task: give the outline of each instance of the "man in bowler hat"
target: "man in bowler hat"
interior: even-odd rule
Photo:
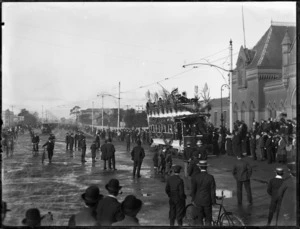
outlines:
[[[186,196],[184,190],[184,184],[183,179],[181,179],[179,175],[182,166],[176,165],[173,168],[174,175],[173,175],[168,178],[165,190],[169,198],[169,205],[170,209],[169,212],[170,226],[174,226],[175,222],[175,219],[177,219],[178,226],[182,226],[182,220],[185,214],[185,202]]]
[[[121,205],[117,199],[117,197],[122,187],[122,186],[119,185],[119,181],[116,179],[111,179],[105,187],[109,193],[106,197],[99,201],[99,203],[97,209],[97,221],[99,226],[109,226],[113,223],[123,220],[125,216],[121,209]]]
[[[271,202],[269,208],[269,212],[267,226],[270,226],[273,216],[273,215],[278,207],[279,207],[278,200],[277,195],[278,197],[278,191],[284,181],[283,176],[284,173],[282,168],[276,168],[276,176],[269,181],[268,185],[267,192],[271,197]]]
[[[211,226],[212,216],[212,205],[216,204],[216,187],[215,180],[213,176],[207,173],[207,161],[202,160],[197,164],[200,168],[201,172],[192,177],[191,184],[192,186],[191,191],[191,195],[192,199],[191,200],[195,207],[193,209],[193,216],[194,220],[193,224],[201,226],[203,225],[203,219],[205,219],[205,226]]]
[[[112,224],[112,226],[140,226],[138,218],[136,216],[141,209],[142,207],[142,202],[139,198],[138,200],[134,195],[128,195],[122,203],[121,205],[121,209],[124,214],[125,214],[125,218],[122,220],[118,222]]]
[[[78,213],[71,216],[68,226],[97,226],[97,222],[96,217],[97,214],[96,211],[98,203],[103,197],[104,196],[100,194],[100,191],[98,187],[94,185],[92,185],[86,189],[85,193],[82,194],[81,197],[87,207],[83,209]]]

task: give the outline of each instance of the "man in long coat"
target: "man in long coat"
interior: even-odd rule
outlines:
[[[137,146],[135,146],[131,152],[131,159],[132,159],[134,163],[133,172],[133,176],[134,178],[137,171],[137,176],[139,179],[140,175],[140,171],[143,159],[144,159],[145,155],[145,153],[143,147],[141,147],[141,142],[139,139],[137,142]]]
[[[106,170],[107,169],[106,164],[107,160],[108,160],[106,147],[107,143],[107,140],[105,140],[101,147],[101,160],[105,161],[104,162],[104,166],[103,170]]]
[[[112,141],[111,138],[109,138],[107,143],[105,147],[106,147],[107,158],[108,160],[108,165],[109,169],[112,169],[111,167],[113,167],[113,171],[114,170],[116,170],[115,165],[115,148],[113,144],[112,145]]]
[[[96,159],[95,161],[96,155],[97,145],[96,141],[94,141],[91,146],[90,149],[91,149],[92,159],[92,163],[95,163]]]
[[[276,176],[269,181],[267,191],[268,193],[271,197],[271,202],[269,208],[269,212],[267,226],[270,226],[273,216],[273,214],[277,211],[275,210],[279,207],[278,200],[280,200],[276,197],[278,197],[278,191],[284,180],[283,179],[283,169],[281,168],[276,168]]]
[[[205,219],[205,226],[211,226],[212,218],[212,205],[216,204],[216,187],[215,180],[213,176],[207,173],[207,161],[199,161],[198,165],[202,171],[191,178],[192,187],[191,192],[192,202],[195,206],[193,209],[193,216],[194,220],[193,225],[203,226],[203,219]]]
[[[252,174],[252,169],[249,163],[247,162],[243,159],[238,157],[236,162],[234,165],[232,173],[236,180],[237,186],[237,195],[238,205],[242,205],[242,188],[244,184],[247,194],[247,196],[249,205],[252,205],[252,195],[251,191],[250,178]]]
[[[169,212],[170,226],[174,226],[175,222],[175,219],[177,219],[178,226],[182,226],[182,220],[185,214],[185,202],[186,196],[184,190],[184,183],[182,179],[181,179],[179,175],[181,168],[181,166],[177,165],[173,166],[173,170],[174,174],[168,178],[165,190],[169,198],[169,204],[170,208]]]
[[[276,224],[278,226],[296,226],[297,220],[297,187],[296,166],[297,166],[295,162],[287,164],[287,165],[290,175],[283,183],[279,189],[278,192],[279,203],[280,207],[277,209]]]

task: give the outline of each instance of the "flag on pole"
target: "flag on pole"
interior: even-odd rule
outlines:
[[[205,85],[203,89],[203,92],[206,93],[208,89],[208,86],[206,82]]]
[[[173,95],[178,93],[178,88],[177,88],[173,90],[172,90],[171,94]]]

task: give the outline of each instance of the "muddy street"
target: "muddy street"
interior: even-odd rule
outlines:
[[[121,202],[129,193],[135,195],[142,200],[144,205],[138,216],[141,225],[169,226],[168,213],[169,209],[168,198],[165,192],[165,182],[160,176],[154,174],[152,158],[153,154],[147,145],[142,145],[145,149],[146,156],[141,169],[141,178],[132,178],[132,162],[124,142],[112,141],[116,148],[116,171],[103,171],[103,163],[98,152],[96,163],[92,163],[90,148],[93,139],[87,136],[87,150],[86,163],[81,163],[81,152],[77,151],[73,154],[66,152],[64,140],[66,131],[55,130],[56,141],[53,159],[50,165],[47,158],[42,165],[42,146],[46,141],[49,135],[40,135],[41,141],[38,156],[33,156],[31,149],[30,136],[28,132],[18,138],[13,156],[8,158],[3,154],[2,179],[2,199],[6,201],[11,212],[8,212],[4,224],[19,227],[27,209],[35,207],[40,209],[42,215],[52,211],[54,218],[52,225],[59,226],[66,226],[71,215],[77,212],[85,205],[80,196],[90,184],[98,185],[102,194],[107,195],[105,186],[112,177],[118,179],[123,187],[122,192],[118,197]],[[270,198],[266,192],[267,186],[266,182],[274,175],[275,164],[268,165],[264,162],[249,160],[253,169],[253,174],[251,182],[253,197],[253,206],[247,207],[246,194],[243,189],[243,207],[238,208],[236,198],[236,184],[231,172],[232,166],[235,158],[227,156],[215,157],[211,156],[208,160],[209,165],[208,172],[214,176],[218,190],[225,190],[233,196],[224,200],[226,210],[231,211],[240,216],[247,225],[260,226],[266,225]],[[185,180],[185,192],[188,197],[186,203],[190,202],[187,180]],[[183,160],[174,157],[173,164],[183,165]],[[218,210],[214,209],[214,218]]]

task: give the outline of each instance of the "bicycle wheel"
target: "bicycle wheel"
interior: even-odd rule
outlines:
[[[193,213],[192,215],[193,207],[194,207],[193,204],[188,204],[185,209],[185,217],[183,219],[183,225],[186,226],[192,226],[193,224]]]
[[[244,222],[237,216],[231,213],[232,212],[226,212],[228,213],[224,213],[221,218],[221,226],[245,226]]]

